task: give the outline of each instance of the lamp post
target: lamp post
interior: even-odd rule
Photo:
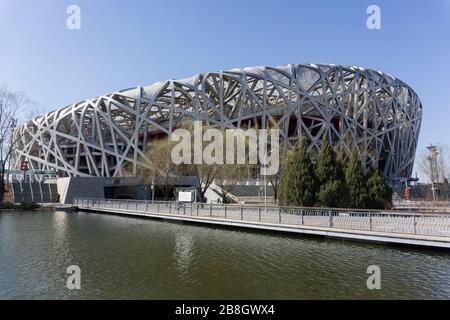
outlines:
[[[436,146],[435,146],[431,144],[427,148],[429,151],[429,155],[427,158],[429,162],[430,168],[431,187],[432,189],[433,200],[436,200],[436,189],[434,183],[435,185],[435,178],[437,178],[437,183],[439,182],[437,166],[437,157],[439,153]]]
[[[263,167],[262,165],[263,170],[263,174],[264,194],[264,200],[265,212],[267,215],[267,182],[266,177],[267,169],[266,165],[267,167],[266,159],[267,161],[267,156],[265,153],[262,160],[263,163]]]
[[[152,193],[152,205],[154,202],[154,176],[153,174],[152,179],[151,187]]]
[[[267,169],[266,171],[266,166],[264,166],[264,192],[265,208],[265,212],[267,216],[267,186],[266,175]]]

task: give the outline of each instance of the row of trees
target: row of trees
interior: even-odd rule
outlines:
[[[381,172],[373,168],[364,174],[360,160],[356,153],[336,152],[328,142],[324,142],[315,163],[312,162],[310,153],[306,151],[306,146],[302,143],[292,150],[287,152],[281,150],[282,154],[283,169],[276,175],[267,177],[267,181],[273,188],[276,201],[278,195],[278,204],[286,206],[314,206],[360,208],[377,209],[392,207],[392,191]],[[249,172],[254,169],[258,172],[258,166],[244,165],[195,164],[187,165],[175,165],[171,160],[171,153],[175,143],[166,138],[154,141],[146,154],[151,163],[150,167],[137,172],[138,175],[152,177],[157,180],[163,199],[170,199],[174,197],[173,182],[180,177],[185,176],[195,177],[199,186],[199,196],[201,201],[205,200],[205,193],[212,183],[216,185],[223,201],[227,198],[232,181],[241,181],[249,178]]]
[[[226,202],[230,189],[231,183],[248,179],[249,170],[256,166],[246,165],[208,164],[205,163],[195,164],[192,158],[191,164],[184,164],[178,165],[173,162],[171,158],[172,151],[177,142],[172,142],[168,137],[152,141],[147,149],[146,156],[149,161],[141,159],[147,163],[148,167],[139,167],[136,175],[149,177],[153,180],[160,190],[161,199],[166,200],[170,200],[175,197],[174,188],[175,181],[181,177],[194,177],[198,186],[198,196],[201,201],[206,201],[205,194],[214,182],[217,191],[222,199],[222,202]],[[186,129],[191,131],[192,127],[186,125]],[[126,170],[132,171],[131,164]],[[207,143],[204,143],[203,149]]]
[[[392,207],[392,191],[381,172],[376,169],[370,169],[365,175],[361,163],[356,152],[350,154],[343,151],[336,153],[331,145],[326,140],[322,145],[317,161],[313,163],[304,143],[301,143],[288,154],[278,192],[280,205],[289,206],[312,206],[335,207],[352,208],[383,209]]]
[[[329,142],[325,140],[317,157],[313,163],[305,145],[302,141],[291,151],[281,148],[279,156],[281,167],[276,175],[266,177],[267,182],[273,189],[275,202],[284,206],[313,206],[379,209],[392,207],[392,191],[381,172],[374,169],[364,173],[361,162],[356,152],[350,153],[341,150],[337,154]],[[213,185],[225,203],[231,187],[235,182],[247,180],[260,171],[260,164],[245,164],[238,165],[195,163],[192,158],[189,165],[185,164],[176,165],[171,158],[172,151],[178,142],[173,142],[167,137],[162,139],[152,141],[146,153],[146,159],[140,159],[147,163],[147,168],[140,167],[136,175],[151,177],[154,185],[158,186],[159,198],[171,199],[175,196],[174,189],[175,181],[181,177],[195,177],[199,186],[198,193],[200,201],[205,201],[205,192]],[[184,128],[189,132],[193,132],[193,125],[185,124]],[[226,145],[226,134],[220,142]],[[209,142],[204,142],[203,149],[207,147]],[[225,147],[224,154],[225,158],[227,151]],[[189,157],[193,157],[193,153],[189,153]],[[190,141],[191,147],[195,141]]]
[[[10,166],[10,159],[15,147],[15,141],[12,140],[12,133],[17,124],[17,122],[23,119],[29,119],[39,114],[41,108],[36,102],[27,97],[24,93],[12,90],[0,83],[0,204],[4,199],[6,181],[8,176],[7,171]]]

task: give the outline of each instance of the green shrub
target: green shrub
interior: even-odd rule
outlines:
[[[13,210],[11,209],[18,210],[34,210],[40,207],[41,206],[35,203],[26,203],[16,204],[7,202],[3,202],[1,203],[0,204],[0,211],[1,209],[6,210]]]
[[[39,205],[35,203],[20,203],[22,204],[18,205],[18,209],[25,210],[34,210],[40,208],[40,205]]]
[[[15,207],[16,206],[12,203],[7,203],[9,202],[3,203],[4,202],[0,203],[0,209],[14,209]]]

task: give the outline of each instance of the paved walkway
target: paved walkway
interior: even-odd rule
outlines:
[[[354,240],[379,242],[443,248],[450,248],[450,219],[447,215],[441,217],[422,215],[416,216],[408,214],[403,215],[373,214],[369,216],[340,212],[327,215],[315,210],[299,214],[298,209],[291,212],[271,209],[266,212],[264,208],[251,208],[227,207],[226,211],[223,206],[198,206],[174,208],[172,204],[165,203],[161,204],[154,204],[144,203],[134,202],[126,204],[128,208],[113,208],[112,202],[101,205],[78,205],[79,209],[109,213],[184,221],[258,229],[317,235]]]

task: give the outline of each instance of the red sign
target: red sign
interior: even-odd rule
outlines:
[[[22,160],[20,163],[20,170],[26,171],[29,170],[29,166],[28,168],[29,163],[28,161]]]
[[[411,198],[412,194],[412,189],[410,188],[406,188],[404,191],[404,195],[406,199],[407,197],[407,199]]]

